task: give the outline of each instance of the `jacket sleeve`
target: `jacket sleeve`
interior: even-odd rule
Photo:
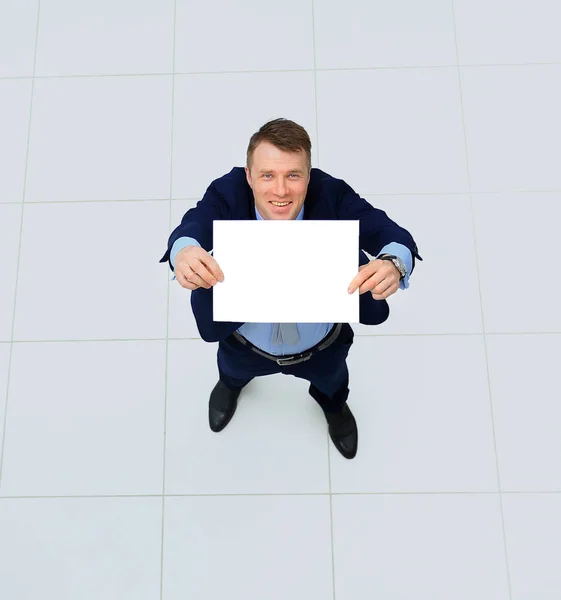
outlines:
[[[172,272],[174,268],[170,259],[171,250],[175,241],[182,237],[190,237],[197,241],[203,249],[210,253],[213,247],[213,221],[229,219],[229,212],[226,203],[212,183],[202,199],[184,215],[180,224],[171,234],[168,241],[168,247],[164,256],[160,259],[160,263],[168,262]],[[191,292],[191,305],[198,329],[202,339],[207,342],[214,342],[223,340],[245,323],[227,322],[214,322],[213,317],[213,289],[199,288]]]
[[[384,211],[374,208],[371,204],[361,197],[344,181],[340,181],[341,189],[338,198],[338,218],[342,220],[359,220],[359,237],[360,249],[364,250],[373,256],[378,256],[383,247],[393,242],[399,243],[405,246],[412,252],[412,262],[410,276],[415,267],[415,259],[423,260],[419,254],[417,246],[413,238],[409,232],[390,219]]]
[[[160,259],[160,263],[168,262],[172,272],[174,268],[170,260],[170,255],[174,242],[181,237],[189,237],[198,241],[202,248],[209,252],[213,249],[213,220],[222,220],[230,218],[228,207],[221,194],[217,191],[214,183],[209,187],[201,200],[183,216],[181,223],[171,234],[168,240],[168,245],[164,256]]]

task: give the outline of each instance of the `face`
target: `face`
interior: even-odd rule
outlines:
[[[306,155],[304,151],[287,153],[266,142],[262,142],[255,148],[251,170],[245,169],[248,183],[253,191],[257,210],[264,219],[296,219],[301,209],[305,199],[310,176]],[[282,204],[289,203],[285,206],[277,206],[272,202]]]

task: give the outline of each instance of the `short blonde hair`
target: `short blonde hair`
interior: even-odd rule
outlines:
[[[269,122],[262,126],[257,132],[253,134],[250,140],[247,151],[247,166],[250,171],[254,152],[258,144],[262,142],[268,142],[283,151],[290,152],[305,151],[308,161],[308,168],[311,169],[311,140],[307,132],[303,127],[292,121],[284,118],[280,118]]]

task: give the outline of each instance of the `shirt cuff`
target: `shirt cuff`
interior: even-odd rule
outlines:
[[[402,260],[406,267],[406,275],[400,282],[400,289],[407,289],[409,286],[409,279],[412,267],[412,255],[410,250],[404,245],[396,242],[393,242],[385,246],[384,246],[378,256],[385,254],[391,254],[396,256]]]

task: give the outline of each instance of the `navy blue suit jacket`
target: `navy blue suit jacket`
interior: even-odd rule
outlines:
[[[415,259],[423,260],[418,253],[417,246],[411,234],[389,218],[384,211],[375,208],[358,194],[342,180],[337,179],[318,169],[312,168],[304,206],[304,220],[359,220],[359,266],[370,261],[361,249],[376,257],[383,247],[392,242],[403,244],[411,251],[413,259],[412,273],[415,267]],[[167,250],[160,262],[169,261],[171,248],[177,239],[184,236],[196,239],[207,252],[213,249],[213,220],[256,220],[253,192],[247,182],[244,169],[236,166],[231,172],[212,182],[201,200],[185,214],[180,224],[169,237]],[[218,341],[227,337],[244,324],[237,322],[213,322],[213,289],[199,288],[191,292],[191,304],[200,335],[206,341]],[[385,300],[374,300],[370,292],[360,295],[360,322],[367,325],[380,324],[388,318],[389,308]]]

